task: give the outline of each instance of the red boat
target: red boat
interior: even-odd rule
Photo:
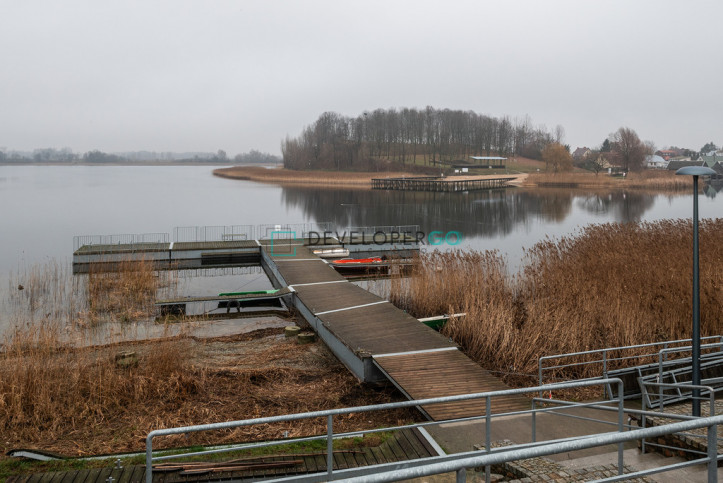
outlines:
[[[382,263],[382,258],[378,257],[370,257],[372,258],[356,259],[348,258],[332,261],[331,264],[339,266],[347,267],[351,267],[357,265],[365,265],[378,263]]]

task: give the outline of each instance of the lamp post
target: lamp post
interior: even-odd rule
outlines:
[[[693,195],[693,318],[692,341],[692,386],[700,386],[700,312],[699,305],[700,301],[699,290],[699,251],[698,228],[698,180],[699,176],[711,175],[717,173],[710,168],[702,166],[690,166],[681,168],[676,171],[676,175],[692,175],[694,192]],[[692,396],[692,412],[693,416],[700,417],[700,389],[693,389]]]

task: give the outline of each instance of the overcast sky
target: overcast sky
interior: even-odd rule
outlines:
[[[465,109],[494,116],[531,117],[533,124],[562,125],[571,147],[599,145],[608,134],[625,125],[660,148],[670,145],[698,149],[708,141],[723,143],[723,27],[723,1],[538,1],[348,1],[214,0],[194,1],[0,0],[0,147],[25,150],[43,147],[69,147],[75,150],[227,151],[230,155],[254,149],[280,154],[280,139],[297,134],[326,110],[352,116],[378,108],[403,107]]]

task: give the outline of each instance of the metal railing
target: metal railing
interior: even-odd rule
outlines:
[[[73,237],[74,252],[84,246],[119,245],[128,245],[130,249],[135,245],[154,243],[169,243],[169,237],[168,233],[144,233],[140,234],[123,234],[101,235],[82,235]]]
[[[344,230],[349,234],[353,231],[358,234],[364,233],[368,236],[377,233],[383,233],[387,234],[392,233],[408,234],[415,236],[420,230],[420,225],[385,225],[383,226],[363,226],[349,227]]]
[[[305,223],[266,224],[259,225],[258,230],[258,237],[261,239],[271,239],[273,234],[273,239],[302,239],[308,237],[311,232],[322,234],[331,231],[332,225],[330,222],[309,222]]]
[[[255,225],[230,225],[228,226],[198,226],[176,227],[173,230],[173,238],[174,242],[200,242],[223,241],[254,240],[255,236]]]
[[[685,392],[691,395],[685,399],[692,399],[695,389],[700,395],[697,399],[702,402],[707,400],[709,409],[709,418],[716,415],[716,392],[721,391],[722,387],[712,387],[723,382],[723,378],[704,379],[702,385],[693,385],[689,382],[685,383],[670,383],[647,381],[640,380],[641,389],[643,394],[642,402],[641,421],[643,428],[647,427],[647,417],[654,416],[670,419],[698,419],[694,417],[675,413],[664,413],[666,390],[672,391],[673,395],[666,398],[669,403],[680,401],[680,396]],[[641,451],[645,453],[647,445],[675,451],[681,450],[689,453],[702,454],[702,452],[689,447],[685,448],[672,446],[657,442],[649,442],[642,438],[641,443]],[[679,432],[676,435],[692,438],[704,438],[699,434]],[[713,443],[717,453],[717,444],[720,439],[716,431]],[[658,411],[652,414],[646,409],[657,406]],[[707,444],[711,445],[711,436],[707,435]],[[657,405],[654,400],[658,398]]]
[[[457,481],[464,481],[465,468],[487,466],[514,461],[591,448],[612,444],[620,444],[645,438],[652,438],[678,432],[701,428],[707,428],[709,444],[706,456],[700,459],[658,467],[653,469],[623,474],[613,477],[597,480],[599,482],[610,482],[626,480],[683,468],[700,464],[707,464],[708,482],[717,482],[717,463],[723,456],[718,456],[715,445],[710,442],[716,433],[717,425],[723,423],[723,415],[620,433],[608,433],[578,438],[568,441],[554,442],[534,447],[526,447],[478,455],[464,453],[451,460],[442,460],[438,458],[431,458],[426,464],[404,468],[395,468],[388,464],[384,470],[368,476],[346,478],[337,481],[376,483],[405,480],[445,473],[457,472]],[[288,479],[278,479],[270,481],[291,481]]]
[[[492,399],[498,397],[543,391],[577,388],[597,385],[616,384],[622,395],[622,381],[618,379],[605,379],[605,380],[569,382],[538,387],[525,388],[407,401],[369,406],[364,406],[253,419],[156,430],[150,432],[146,438],[146,482],[152,483],[152,461],[157,461],[236,451],[319,440],[326,440],[327,446],[326,473],[309,476],[308,481],[323,481],[338,479],[333,469],[333,438],[357,436],[396,429],[417,428],[440,424],[439,422],[429,422],[397,427],[337,434],[333,430],[333,418],[344,414],[377,411],[482,399],[485,399],[485,415],[476,417],[445,421],[441,423],[481,420],[485,421],[485,453],[491,453],[491,428],[493,418],[504,416],[530,414],[532,419],[531,431],[533,440],[537,440],[535,419],[537,414],[552,411],[548,408],[535,408],[530,410],[493,414],[491,410]],[[303,420],[313,418],[326,418],[327,435],[253,443],[216,449],[157,456],[153,457],[153,439],[162,436],[236,428],[246,426]],[[617,403],[617,425],[619,433],[624,430],[623,398],[618,398]],[[623,474],[623,445],[618,444],[618,473]],[[375,466],[358,469],[366,474],[374,472]],[[490,466],[486,465],[485,471],[488,482],[490,474]],[[426,460],[414,460],[421,465]],[[576,403],[576,407],[590,405]],[[532,442],[532,446],[543,443]],[[455,455],[446,457],[453,460]],[[302,479],[296,475],[295,480]]]
[[[692,339],[679,340],[624,346],[594,350],[546,356],[538,358],[538,384],[543,386],[545,379],[545,373],[560,372],[574,368],[581,368],[585,366],[598,365],[600,369],[600,374],[589,379],[605,378],[611,375],[609,368],[612,363],[620,363],[625,361],[650,359],[651,364],[657,361],[660,349],[678,348],[683,344],[691,345]],[[715,340],[723,345],[723,335],[702,337],[700,341],[709,340]],[[564,359],[576,359],[576,362],[561,363]],[[591,357],[591,360],[578,360],[584,357]],[[552,361],[557,361],[556,365],[546,365]],[[649,352],[650,348],[654,348],[656,352]],[[629,352],[625,355],[618,355],[622,352]],[[632,366],[627,369],[632,369],[636,366]]]

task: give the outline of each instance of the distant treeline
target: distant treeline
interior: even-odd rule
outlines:
[[[118,153],[108,153],[97,150],[89,151],[85,153],[75,153],[69,148],[56,149],[51,147],[42,149],[36,149],[31,152],[11,151],[0,150],[0,162],[9,163],[81,163],[104,164],[141,163],[166,163],[170,162],[179,163],[205,163],[214,164],[241,163],[280,163],[281,157],[253,150],[247,153],[238,154],[231,160],[224,151],[219,149],[216,153],[204,152],[190,152],[184,153],[137,151]]]
[[[564,135],[564,129],[558,125],[553,133],[543,126],[533,127],[529,116],[513,120],[506,116],[498,118],[468,111],[428,108],[422,109],[408,108],[398,109],[378,109],[372,112],[366,112],[354,118],[331,112],[324,113],[297,137],[288,137],[282,142],[283,166],[292,169],[323,169],[358,170],[377,169],[391,164],[432,166],[441,162],[467,158],[472,155],[523,156],[539,160],[545,146],[553,142],[561,142]]]

